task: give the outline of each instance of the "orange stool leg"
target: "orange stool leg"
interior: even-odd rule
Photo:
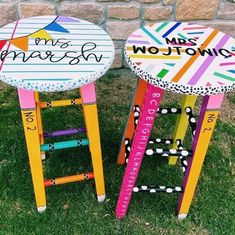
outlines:
[[[126,152],[125,148],[126,144],[125,142],[127,141],[131,146],[131,140],[132,140],[136,125],[134,117],[134,106],[137,107],[139,107],[139,113],[142,106],[147,86],[147,82],[142,79],[139,79],[139,80],[135,94],[131,105],[131,109],[129,114],[129,118],[127,124],[123,137],[121,144],[120,151],[118,157],[117,163],[121,165],[124,164],[126,157]]]

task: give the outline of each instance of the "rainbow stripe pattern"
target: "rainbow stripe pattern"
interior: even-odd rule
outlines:
[[[125,56],[128,63],[131,68],[137,75],[151,84],[159,87],[163,89],[170,90],[174,92],[192,95],[209,95],[227,92],[235,89],[235,39],[224,33],[206,26],[199,25],[192,23],[170,22],[163,22],[145,26],[135,31],[128,38],[125,47]]]
[[[89,22],[71,17],[61,16],[42,16],[23,19],[12,23],[5,26],[0,29],[0,80],[11,85],[28,90],[35,91],[51,92],[68,90],[81,87],[98,79],[109,69],[113,62],[114,58],[114,46],[112,41],[108,34],[101,28]]]

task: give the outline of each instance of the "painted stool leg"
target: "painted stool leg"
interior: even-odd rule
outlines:
[[[174,131],[173,138],[173,142],[172,149],[176,149],[177,147],[176,139],[180,139],[183,141],[187,130],[188,124],[188,118],[186,113],[185,108],[189,106],[190,107],[193,109],[197,98],[197,96],[185,95],[182,100],[181,107],[181,113],[178,117],[176,124],[176,127]],[[177,161],[178,158],[174,156],[170,156],[172,157],[169,157],[169,165],[175,165]]]
[[[151,132],[154,122],[155,117],[157,112],[163,92],[163,90],[152,85],[148,84],[141,111],[140,112],[139,120],[135,132],[133,139],[130,155],[126,166],[123,180],[118,200],[116,210],[116,218],[122,219],[126,214],[128,207],[132,194],[138,175],[142,160],[144,156],[145,151]]]
[[[129,141],[128,142],[131,146],[131,140],[132,140],[135,129],[134,110],[133,111],[134,106],[139,107],[140,110],[141,108],[147,86],[147,82],[142,79],[139,79],[139,80],[136,91],[135,92],[131,106],[131,110],[130,111],[128,120],[127,124],[123,137],[121,145],[120,150],[118,157],[117,163],[121,165],[124,164],[126,158],[125,145],[125,141]]]
[[[192,145],[193,156],[189,161],[184,180],[183,184],[184,192],[180,196],[178,203],[178,219],[185,219],[189,210],[193,197],[199,177],[203,163],[210,141],[216,122],[223,99],[224,94],[220,94],[218,95],[204,96],[202,105],[194,139]]]
[[[37,209],[39,212],[43,212],[46,208],[46,199],[43,173],[41,156],[40,149],[39,129],[37,120],[37,116],[35,100],[34,92],[18,89],[18,92],[20,104],[23,123],[28,153],[33,183],[36,201]]]
[[[104,201],[105,197],[105,191],[103,171],[102,156],[99,127],[96,100],[95,86],[93,82],[80,88],[81,96],[82,96],[83,108],[84,115],[86,128],[89,141],[89,146],[91,154],[92,161],[95,179],[96,190],[97,194],[98,201],[100,202]]]
[[[38,126],[38,130],[39,134],[40,142],[41,145],[44,144],[43,128],[42,122],[41,109],[38,104],[38,103],[40,100],[39,92],[34,92],[36,105],[36,114]],[[43,151],[41,151],[41,156],[42,160],[45,160],[45,152]]]

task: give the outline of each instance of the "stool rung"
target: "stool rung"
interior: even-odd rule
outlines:
[[[89,173],[80,174],[76,175],[68,176],[52,179],[45,179],[44,182],[44,186],[47,187],[63,184],[74,182],[82,181],[84,180],[93,179],[94,177],[94,176],[93,172],[87,172]]]
[[[153,143],[162,144],[172,144],[173,143],[173,139],[167,139],[155,138],[157,139],[150,138],[148,144],[155,144]]]
[[[50,137],[54,137],[66,135],[71,135],[81,133],[86,133],[86,128],[78,128],[80,129],[72,128],[74,129],[60,130],[51,132],[47,132],[43,133],[43,136],[46,138]]]
[[[46,102],[45,100],[45,102],[41,101],[37,103],[40,108],[57,107],[64,106],[77,105],[82,104],[82,100],[81,98],[77,98],[77,99],[60,100],[50,101]]]
[[[41,151],[47,151],[60,149],[76,147],[89,145],[89,140],[87,139],[81,139],[79,140],[73,140],[61,142],[58,142],[46,144],[41,145]]]
[[[181,108],[166,108],[160,107],[159,109],[158,107],[157,113],[164,114],[181,114]]]
[[[157,148],[154,150],[155,149],[146,149],[145,154],[149,156],[155,155],[156,156],[179,156],[177,157],[181,156],[188,157],[192,155],[192,151],[190,150],[186,150],[170,149],[167,150],[163,149]]]
[[[179,193],[183,192],[183,187],[178,186],[174,187],[162,186],[136,186],[133,188],[133,192],[143,192],[154,193],[161,192],[172,193],[176,192]]]

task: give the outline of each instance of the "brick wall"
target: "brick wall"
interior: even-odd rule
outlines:
[[[142,25],[153,22],[168,20],[187,21],[192,21],[219,29],[235,37],[235,0],[139,0],[135,1],[127,0],[90,0],[86,1],[80,0],[74,0],[70,1],[58,0],[45,1],[33,0],[24,1],[16,0],[0,0],[0,26],[4,25],[17,19],[32,16],[40,15],[59,14],[72,16],[88,20],[97,24],[104,28],[111,36],[114,41],[116,50],[116,57],[112,68],[120,68],[126,66],[124,60],[122,51],[125,40],[129,34]]]

